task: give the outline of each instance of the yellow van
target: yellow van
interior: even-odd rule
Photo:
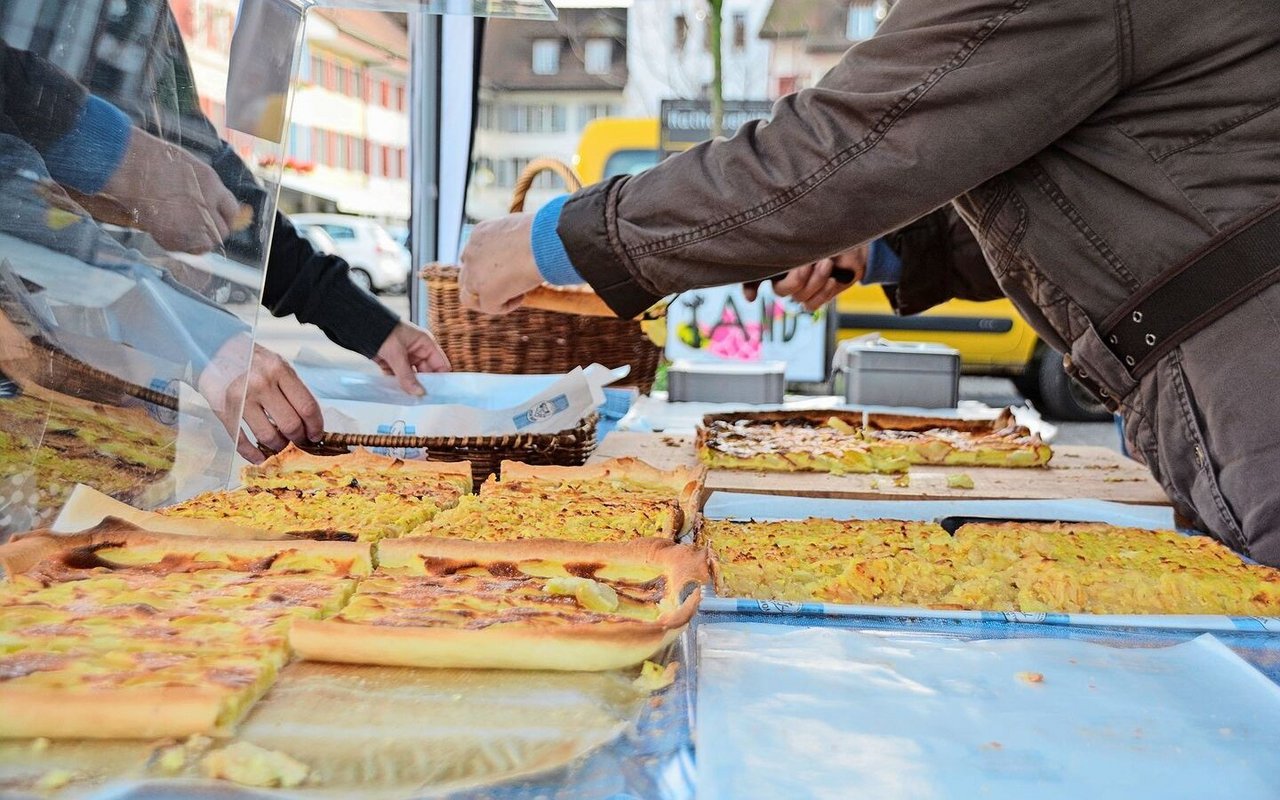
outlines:
[[[606,117],[591,121],[584,127],[572,166],[586,186],[617,175],[639,173],[657,164],[660,159],[660,127],[658,118],[620,118]]]
[[[894,315],[882,289],[877,286],[853,286],[837,298],[838,340],[875,332],[894,340],[939,342],[959,350],[966,374],[1009,376],[1023,395],[1033,400],[1046,415],[1063,420],[1109,420],[1106,409],[1063,372],[1061,356],[1044,344],[1007,299],[987,302],[951,301],[919,315],[904,318]],[[620,174],[635,174],[657,164],[661,157],[659,121],[655,118],[601,118],[585,126],[572,166],[586,185]]]

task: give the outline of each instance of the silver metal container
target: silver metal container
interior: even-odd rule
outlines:
[[[742,363],[722,363],[675,360],[668,369],[668,400],[674,402],[736,403],[747,404],[779,404],[783,402],[785,387],[785,362],[773,361]]]
[[[843,379],[846,403],[860,405],[905,406],[924,408],[955,408],[959,398],[960,354],[957,350],[939,344],[893,342],[879,338],[863,337],[842,342],[835,358],[838,375]]]

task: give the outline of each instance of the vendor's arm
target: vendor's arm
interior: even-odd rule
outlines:
[[[1092,114],[1121,88],[1117,83],[1120,34],[1114,0],[1057,3],[1046,0],[900,0],[876,36],[853,47],[817,87],[784,98],[775,106],[771,123],[747,123],[734,138],[704,143],[637,176],[621,176],[578,192],[563,206],[556,229],[574,267],[621,316],[632,316],[671,292],[765,277],[828,257],[917,219],[994,176],[1025,161]],[[470,302],[489,310],[530,287],[526,260],[507,259],[512,280],[490,279],[493,290]]]
[[[416,373],[447,371],[450,363],[430,333],[402,320],[373,296],[351,283],[348,264],[341,257],[317,251],[283,213],[275,213],[261,304],[277,317],[294,316],[300,323],[316,325],[334,343],[373,360],[386,372],[395,375],[404,391],[417,396],[423,393]],[[226,143],[218,140],[210,123],[204,117],[190,117],[191,124],[205,128],[201,140],[217,142],[209,157],[213,169],[238,202],[253,210],[254,221],[247,231],[233,236],[227,243],[229,254],[248,264],[262,263],[260,218],[267,205],[267,196],[248,167]]]
[[[885,274],[880,280],[870,281],[882,284],[894,309],[902,315],[919,313],[953,298],[980,301],[998,299],[1004,296],[973,233],[949,204],[876,241],[882,249],[899,261],[895,275]]]

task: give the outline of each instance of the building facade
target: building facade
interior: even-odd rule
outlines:
[[[760,38],[772,44],[768,61],[768,95],[773,99],[816,85],[852,45],[873,35],[880,22],[887,14],[890,3],[885,0],[771,0],[760,30]]]
[[[583,128],[594,119],[622,114],[628,78],[628,9],[615,7],[562,7],[557,21],[490,20],[485,31],[481,64],[473,168],[466,210],[471,220],[497,217],[507,211],[518,174],[535,158],[552,157],[571,164]],[[533,210],[564,189],[560,179],[548,173],[537,178],[526,200],[526,208]]]
[[[334,210],[370,216],[395,225],[406,222],[410,214],[408,84],[408,54],[407,18],[402,14],[321,8],[309,12],[292,109],[283,174],[280,206],[285,212]]]
[[[408,43],[406,18],[400,14],[323,8],[310,10],[306,20],[304,45],[298,61],[280,179],[280,209],[285,212],[320,211],[360,214],[394,224],[408,220],[410,205],[408,170]],[[202,110],[251,167],[273,175],[277,149],[226,127],[227,54],[239,0],[171,0],[192,64]]]
[[[629,62],[631,81],[627,89],[626,113],[633,116],[656,117],[663,99],[687,99],[707,97],[713,71],[708,32],[708,6],[706,0],[639,0],[632,5],[629,26]],[[759,33],[769,8],[768,0],[724,0],[722,35],[723,97],[728,100],[761,100],[769,98],[769,42],[760,38]]]

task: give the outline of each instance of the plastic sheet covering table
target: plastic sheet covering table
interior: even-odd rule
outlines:
[[[717,614],[698,627],[699,654],[697,720],[699,797],[711,798],[893,798],[897,800],[962,798],[1025,799],[1221,797],[1226,787],[1234,800],[1280,797],[1280,772],[1273,761],[1280,743],[1280,688],[1275,683],[1280,662],[1280,639],[1259,634],[1185,635],[1163,632],[1102,633],[1044,626],[957,623],[861,624],[849,629],[828,618],[792,619],[789,625],[739,623]]]
[[[268,798],[296,800],[391,800],[447,797],[456,800],[575,800],[635,797],[647,800],[691,800],[694,796],[691,726],[691,634],[686,630],[659,662],[680,661],[675,684],[648,697],[630,685],[637,669],[600,673],[409,669],[295,662],[238,728],[236,737],[214,744],[215,748],[240,740],[288,754],[312,767],[312,779],[293,790],[256,789],[202,779],[194,765],[173,778],[160,778],[147,764],[157,747],[156,741],[56,741],[38,755],[29,740],[0,740],[0,798],[89,798],[93,800],[262,800]],[[57,769],[67,769],[81,778],[56,795],[27,791],[37,778]]]

